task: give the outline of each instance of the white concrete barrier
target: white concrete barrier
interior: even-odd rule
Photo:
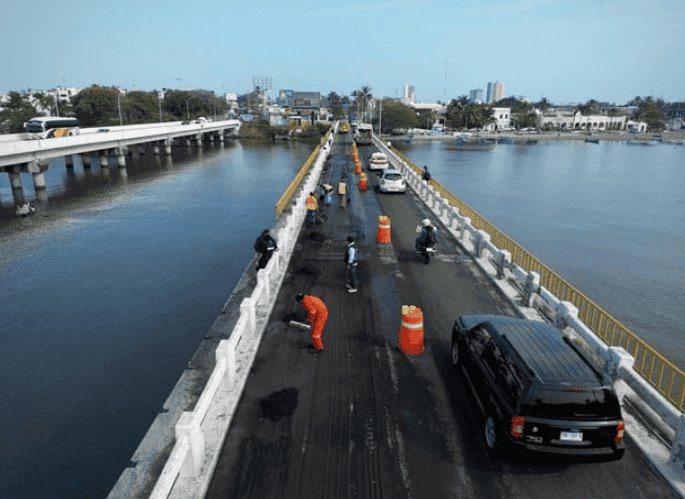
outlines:
[[[250,296],[242,301],[240,307],[240,316],[229,338],[220,342],[216,352],[216,365],[193,410],[182,414],[176,425],[176,442],[150,496],[154,498],[178,497],[183,498],[204,497],[210,482],[228,430],[265,330],[297,241],[305,216],[304,201],[309,192],[314,191],[335,136],[336,125],[334,126],[295,199],[283,225],[276,231],[279,249],[272,257],[265,269],[258,272],[257,283]]]
[[[625,383],[625,390],[617,390],[624,405],[626,396],[640,401],[651,410],[643,415],[657,432],[664,424],[670,431],[665,432],[670,448],[668,458],[680,471],[685,470],[685,416],[652,387],[633,367],[634,359],[621,348],[608,346],[586,325],[578,317],[578,311],[572,303],[560,300],[540,284],[540,276],[535,272],[528,272],[512,262],[509,252],[498,248],[491,242],[489,234],[473,227],[469,218],[462,216],[457,208],[453,207],[383,142],[374,136],[374,144],[388,156],[393,167],[402,171],[410,187],[443,224],[452,235],[494,281],[524,317],[540,319],[540,313],[561,329],[582,339],[601,370],[617,383]],[[652,452],[652,446],[644,446],[636,432],[631,434],[646,454]],[[685,485],[680,481],[681,493],[685,492]],[[653,462],[657,467],[667,464]]]

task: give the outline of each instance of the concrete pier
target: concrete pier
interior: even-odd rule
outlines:
[[[100,166],[106,169],[109,165],[109,160],[108,156],[110,151],[104,150],[100,152],[99,158],[100,162]]]
[[[117,163],[118,167],[123,168],[126,166],[126,156],[125,152],[126,152],[124,148],[118,148],[116,153],[117,155]]]
[[[15,206],[20,206],[25,204],[26,202],[24,194],[20,171],[18,167],[14,167],[14,171],[8,172]]]

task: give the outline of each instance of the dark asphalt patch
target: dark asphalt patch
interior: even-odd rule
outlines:
[[[314,276],[320,274],[320,270],[314,267],[305,265],[305,266],[301,267],[295,271],[296,276],[297,275]]]
[[[308,239],[311,241],[319,242],[323,242],[326,238],[326,237],[323,233],[319,232],[310,232],[308,235]]]
[[[267,418],[273,421],[277,421],[285,417],[292,416],[298,404],[299,389],[291,388],[284,388],[266,397],[262,398],[259,402],[262,416]]]

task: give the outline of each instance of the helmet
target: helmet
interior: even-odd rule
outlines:
[[[431,225],[431,221],[427,218],[425,219],[423,219],[421,223],[422,225],[422,226],[426,227]]]

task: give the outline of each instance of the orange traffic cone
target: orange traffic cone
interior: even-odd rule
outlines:
[[[377,241],[380,244],[390,244],[391,240],[391,225],[390,218],[386,216],[382,215],[378,218]]]
[[[363,172],[360,173],[359,187],[360,191],[364,191],[367,190],[368,186],[367,175]]]
[[[423,314],[422,309],[413,305],[409,306],[405,305],[402,308],[401,326],[399,332],[399,349],[404,353],[410,355],[420,355],[424,353],[424,343]]]

